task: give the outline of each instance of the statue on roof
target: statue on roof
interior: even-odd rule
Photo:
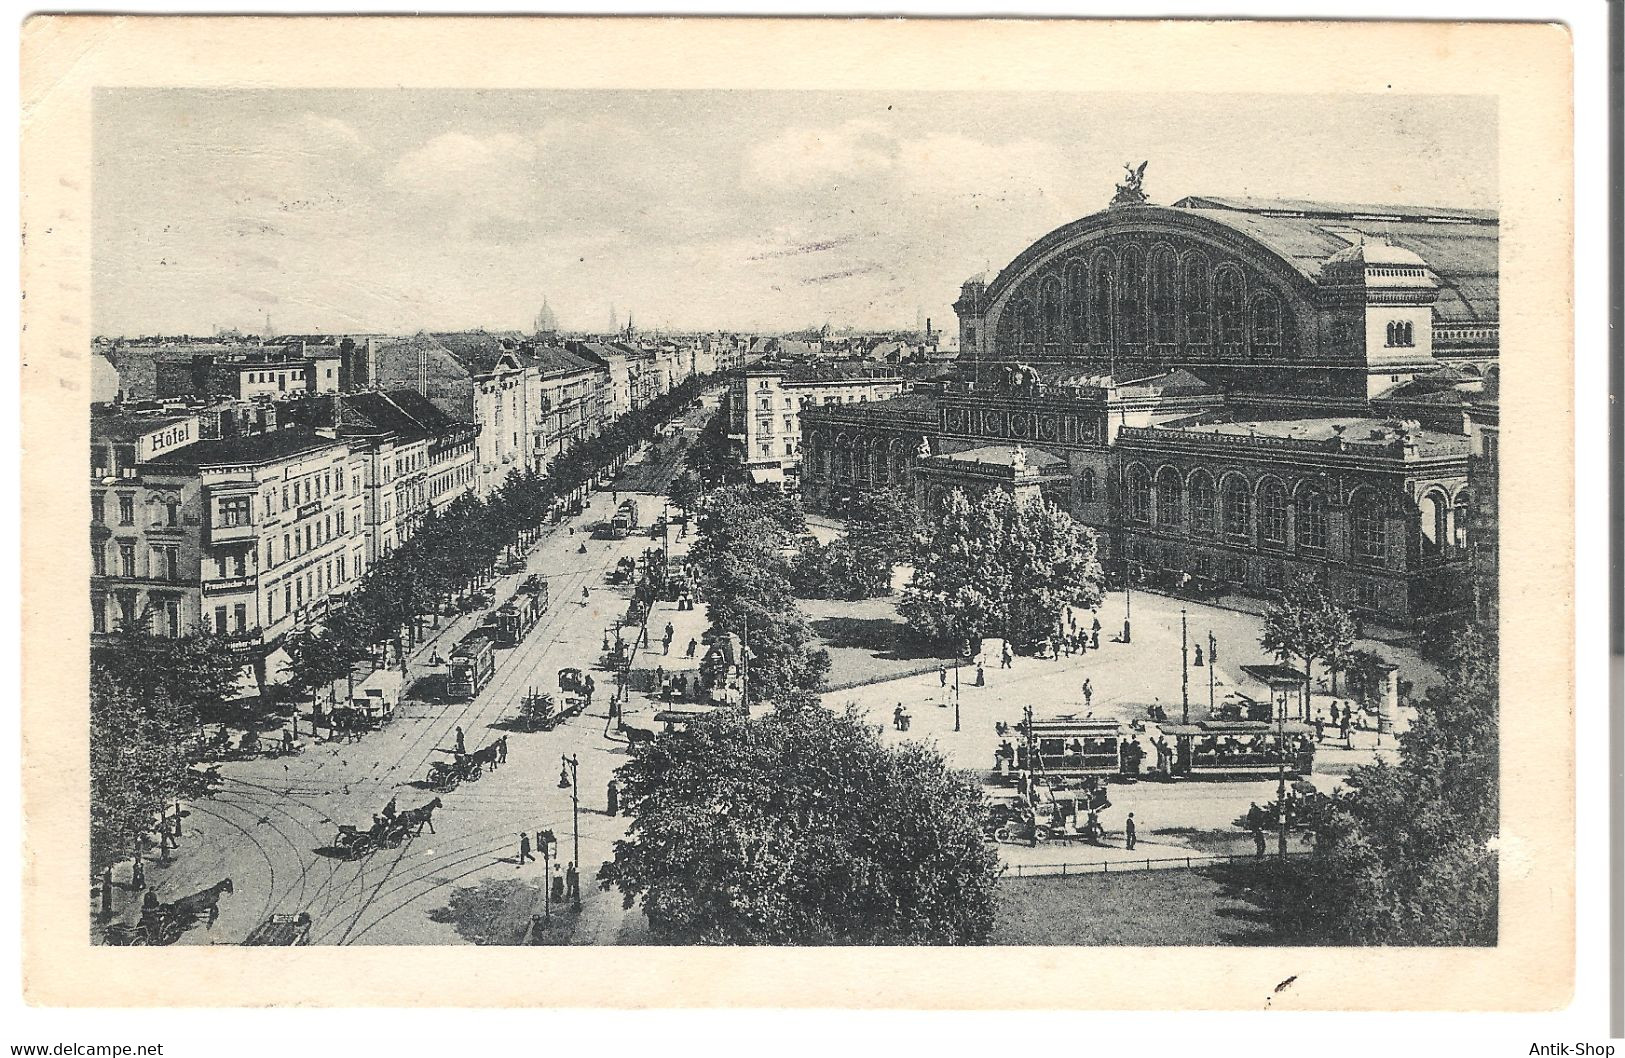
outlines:
[[[1129,163],[1124,163],[1125,177],[1116,187],[1116,193],[1109,205],[1113,206],[1145,204],[1148,200],[1143,190],[1143,176],[1149,160],[1143,161],[1136,167]]]

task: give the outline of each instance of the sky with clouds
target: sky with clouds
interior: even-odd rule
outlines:
[[[635,313],[640,328],[780,330],[827,322],[863,327],[912,327],[921,313],[950,330],[959,283],[980,270],[996,271],[1042,233],[1105,206],[1126,161],[1150,160],[1144,185],[1154,203],[1196,194],[1496,207],[1494,102],[1460,97],[1353,97],[1007,93],[287,91],[112,90],[98,92],[95,111],[94,324],[99,334],[211,333],[218,327],[257,329],[267,312],[281,333],[527,327],[545,295],[566,329],[606,330],[612,306]]]

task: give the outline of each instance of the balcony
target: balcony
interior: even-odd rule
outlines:
[[[227,524],[221,523],[211,524],[209,536],[212,544],[253,541],[256,537],[256,528],[253,522],[251,520],[238,523]]]

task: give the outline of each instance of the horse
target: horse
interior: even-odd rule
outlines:
[[[403,827],[413,829],[414,836],[420,834],[426,824],[431,833],[435,832],[432,821],[433,812],[437,809],[443,807],[440,797],[436,797],[429,802],[399,814],[396,818],[397,824]]]
[[[207,915],[207,928],[212,928],[219,915],[218,903],[222,893],[234,893],[234,887],[231,879],[227,877],[210,887],[163,906],[164,911],[179,922],[194,922],[198,918]]]
[[[497,763],[498,743],[492,743],[470,755],[473,767],[484,765],[488,771],[496,771]]]

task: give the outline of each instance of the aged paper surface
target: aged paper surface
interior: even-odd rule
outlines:
[[[30,1002],[51,1005],[329,1005],[768,1006],[1260,1009],[1549,1009],[1567,1003],[1573,976],[1572,372],[1569,39],[1564,28],[1538,25],[455,19],[36,18],[25,26],[23,105],[23,260],[24,570],[25,982]],[[544,980],[534,950],[502,948],[337,949],[91,948],[85,931],[86,733],[85,466],[90,338],[91,92],[118,87],[395,87],[1037,91],[1436,94],[1493,97],[1499,118],[1502,332],[1514,353],[1501,365],[1506,407],[1502,453],[1503,631],[1501,935],[1494,950],[1100,948],[830,949],[553,948]]]

